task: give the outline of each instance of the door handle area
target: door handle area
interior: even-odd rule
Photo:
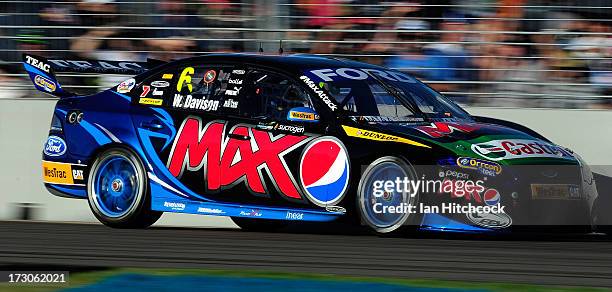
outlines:
[[[228,134],[228,137],[232,139],[243,140],[250,140],[251,137],[250,136],[235,134]]]
[[[140,126],[143,128],[156,131],[157,130],[161,130],[163,127],[164,126],[157,121],[151,121],[149,122],[141,122]]]

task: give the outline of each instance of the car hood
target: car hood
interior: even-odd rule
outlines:
[[[571,151],[543,139],[519,130],[500,125],[470,121],[454,120],[452,121],[437,121],[417,124],[405,123],[370,123],[385,133],[396,134],[421,141],[426,145],[435,145],[446,149],[458,156],[472,157],[496,161],[503,164],[526,164],[549,163],[553,162],[576,164],[577,160]]]

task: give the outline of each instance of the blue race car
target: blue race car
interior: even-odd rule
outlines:
[[[496,119],[472,116],[451,101],[411,76],[399,71],[348,60],[305,55],[273,56],[238,54],[214,54],[167,62],[152,60],[147,62],[74,60],[54,60],[27,54],[22,61],[37,90],[59,97],[43,155],[43,177],[47,190],[58,196],[87,199],[94,215],[103,223],[111,227],[132,228],[151,226],[165,212],[228,216],[244,229],[273,229],[293,221],[329,221],[347,216],[379,233],[389,233],[408,226],[424,229],[486,232],[508,230],[517,226],[562,225],[591,226],[594,217],[591,211],[597,195],[590,170],[578,156],[524,126]],[[451,182],[484,179],[487,184],[466,192],[456,188],[446,195],[375,189],[378,183],[403,177],[415,180],[426,176]],[[56,77],[55,72],[71,72],[134,75],[116,86],[93,95],[78,95],[63,89]],[[378,212],[382,210],[397,210],[400,205],[456,206],[464,202],[479,207],[505,207],[506,212],[492,214],[476,211],[448,214],[432,212]],[[537,170],[533,176],[512,166],[526,166]]]

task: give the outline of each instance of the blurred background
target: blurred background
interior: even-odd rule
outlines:
[[[0,1],[0,98],[22,98],[43,97],[40,93],[33,92],[19,62],[23,51],[50,57],[125,60],[144,60],[148,57],[167,60],[214,52],[257,52],[261,46],[266,54],[277,54],[281,39],[284,53],[309,53],[344,57],[387,66],[411,73],[460,103],[474,106],[612,109],[612,0],[449,0],[427,1],[329,0],[209,0],[203,1],[166,0],[160,1],[130,0],[34,1]],[[90,92],[116,85],[124,76],[64,75],[63,86],[80,92]]]

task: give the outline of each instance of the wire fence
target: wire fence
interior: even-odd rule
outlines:
[[[125,60],[141,61],[150,58],[167,60],[216,52],[258,52],[260,47],[267,53],[277,53],[282,39],[283,53],[307,53],[355,59],[409,72],[460,103],[491,106],[586,108],[612,108],[612,0],[447,0],[425,1],[331,0],[288,0],[130,1],[94,0],[72,1],[0,1],[0,97],[41,97],[33,92],[20,65],[21,52],[30,52],[50,57]],[[89,93],[112,86],[121,81],[124,76],[85,74],[61,74],[63,86]]]

